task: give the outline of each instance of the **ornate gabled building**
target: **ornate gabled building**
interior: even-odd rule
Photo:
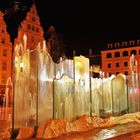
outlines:
[[[12,62],[12,43],[10,41],[10,37],[7,31],[7,27],[5,22],[3,18],[4,16],[4,15],[1,11],[0,14],[0,93],[4,92],[5,90],[6,82],[8,78],[9,77],[11,76]]]
[[[129,63],[131,55],[134,54],[135,58],[137,61],[137,72],[140,72],[140,39],[136,39],[138,40],[122,41],[124,42],[111,43],[107,45],[107,49],[103,51],[101,51],[102,68],[102,71],[106,73],[109,73],[109,75],[113,74],[117,75],[116,74],[122,73],[126,75],[132,74],[131,73],[130,67]]]
[[[35,4],[33,4],[32,7],[31,7],[29,12],[27,12],[27,15],[25,20],[23,20],[19,29],[17,37],[14,42],[14,46],[15,48],[16,44],[23,43],[23,37],[25,33],[27,37],[27,49],[33,50],[32,49],[36,48],[39,42],[42,43],[44,41],[44,37],[43,34],[44,34],[42,26],[41,27],[39,16],[38,16]]]

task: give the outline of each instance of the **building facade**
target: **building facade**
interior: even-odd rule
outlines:
[[[27,37],[27,43],[26,45],[27,49],[34,50],[32,49],[36,48],[39,42],[42,43],[44,41],[44,37],[43,34],[44,34],[42,26],[41,26],[39,17],[37,13],[37,10],[35,4],[33,4],[32,7],[31,7],[29,12],[27,12],[27,15],[25,19],[21,24],[21,26],[18,32],[18,35],[14,42],[14,46],[15,48],[16,44],[22,43],[23,45],[23,39],[24,33]]]
[[[140,39],[137,40],[132,40],[128,41],[120,42],[109,44],[108,44],[107,48],[108,46],[107,50],[101,51],[102,70],[106,74],[108,73],[109,75],[114,74],[116,75],[117,74],[121,73],[127,75],[131,74],[130,65],[130,58],[133,53],[137,63],[137,72],[140,72]]]
[[[11,77],[12,61],[12,43],[10,41],[10,37],[7,31],[7,29],[6,22],[5,24],[3,17],[4,15],[1,11],[0,13],[0,93],[4,92],[5,90],[5,88],[8,77]]]

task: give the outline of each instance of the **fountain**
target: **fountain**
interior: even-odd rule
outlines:
[[[140,100],[139,96],[140,90],[139,83],[140,77],[137,73],[136,64],[133,57],[131,59],[130,66],[132,69],[132,74],[127,77],[122,74],[115,75],[105,77],[104,72],[100,72],[99,78],[94,78],[90,72],[89,65],[89,59],[83,56],[75,56],[73,60],[65,59],[60,58],[60,63],[54,63],[50,55],[47,50],[45,40],[42,47],[39,42],[38,47],[33,50],[27,49],[26,44],[27,39],[24,35],[24,44],[17,44],[15,49],[14,74],[14,94],[13,129],[25,127],[37,127],[46,120],[54,118],[57,119],[63,119],[67,121],[72,122],[77,119],[84,115],[88,116],[97,115],[105,118],[111,116],[119,116],[128,113],[128,106],[129,108],[129,112],[134,112],[139,111],[140,107],[139,108]]]
[[[132,56],[130,58],[130,69],[131,75],[127,76],[128,92],[129,108],[129,112],[136,112],[140,110],[140,85],[139,83],[140,79],[140,75],[137,71],[137,60],[136,62],[135,58],[133,53]]]
[[[112,115],[114,116],[118,116],[128,113],[128,108],[127,104],[128,106],[127,99],[127,92],[126,79],[125,75],[119,74],[114,78],[112,80]]]
[[[74,57],[74,72],[75,70],[74,77],[75,93],[75,110],[76,114],[75,114],[76,116],[75,117],[77,118],[85,114],[89,116],[91,112],[90,111],[91,104],[90,101],[90,86],[89,81],[90,83],[89,67],[89,59],[83,56],[78,56],[80,57]]]
[[[14,127],[16,128],[32,126],[36,126],[45,119],[48,118],[52,118],[53,112],[52,105],[53,107],[53,96],[52,94],[53,86],[54,66],[50,56],[46,50],[45,47],[45,42],[43,47],[42,49],[38,43],[38,47],[34,50],[30,51],[25,49],[26,47],[21,44],[15,48],[16,55],[15,58],[15,76],[14,97],[14,103],[15,101],[14,108]],[[24,44],[26,44],[25,41]]]
[[[12,82],[11,77],[8,77],[6,84],[5,93],[3,100],[3,105],[0,111],[0,120],[7,120],[11,119],[12,109],[12,102],[13,90],[13,86]]]

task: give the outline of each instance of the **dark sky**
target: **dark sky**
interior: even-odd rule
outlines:
[[[75,49],[77,53],[83,54],[84,53],[88,53],[88,48],[92,48],[95,53],[99,52],[101,50],[106,48],[107,43],[120,41],[140,38],[140,24],[138,24],[139,18],[135,13],[139,13],[139,4],[135,3],[129,3],[125,4],[117,2],[110,3],[110,5],[107,3],[100,0],[96,3],[93,1],[85,0],[87,1],[69,0],[34,0],[40,17],[41,23],[45,32],[46,32],[49,26],[52,25],[54,26],[57,32],[63,35],[63,41],[69,53],[71,53]],[[13,4],[13,0],[0,0],[0,7],[2,10],[7,9],[9,5]],[[32,0],[16,0],[29,8],[32,4]]]

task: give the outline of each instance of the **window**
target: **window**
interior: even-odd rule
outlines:
[[[132,54],[136,55],[136,50],[132,50],[131,52],[131,56]]]
[[[34,26],[32,26],[32,31],[34,31]]]
[[[120,73],[121,72],[116,72],[116,75]]]
[[[109,78],[112,74],[110,71],[108,74]]]
[[[30,24],[27,25],[27,26],[28,31],[29,30],[31,29]]]
[[[35,17],[32,17],[32,21],[35,22]]]
[[[4,84],[6,83],[6,75],[4,74],[2,74],[1,82]]]
[[[32,37],[31,40],[31,42],[34,42],[34,37]]]
[[[124,47],[127,46],[127,42],[122,42],[122,46]]]
[[[116,52],[115,55],[115,57],[120,57],[120,53],[118,52]]]
[[[140,40],[137,40],[137,45],[140,45]]]
[[[128,75],[128,71],[125,71],[124,74],[127,75]]]
[[[3,56],[7,56],[7,50],[5,49],[3,49]]]
[[[135,41],[131,40],[133,41],[129,41],[129,45],[132,46],[130,45],[135,45]]]
[[[128,62],[124,62],[124,67],[127,67],[128,66]]]
[[[116,67],[119,67],[119,62],[117,62],[116,65]]]
[[[111,49],[113,46],[113,44],[108,44],[108,49]]]
[[[128,56],[128,51],[124,51],[123,54],[123,56]]]
[[[111,63],[108,63],[108,68],[111,68]]]
[[[5,44],[6,41],[5,38],[2,38],[1,43],[4,44]]]
[[[108,58],[112,58],[112,54],[110,53],[109,53],[105,56]]]
[[[4,33],[4,30],[2,28],[2,33]]]
[[[115,48],[118,47],[120,47],[120,43],[115,43]]]
[[[36,32],[39,32],[39,28],[36,28]]]
[[[36,11],[32,10],[32,13],[35,14],[35,12]]]
[[[2,64],[2,70],[6,70],[6,61],[3,61]]]

